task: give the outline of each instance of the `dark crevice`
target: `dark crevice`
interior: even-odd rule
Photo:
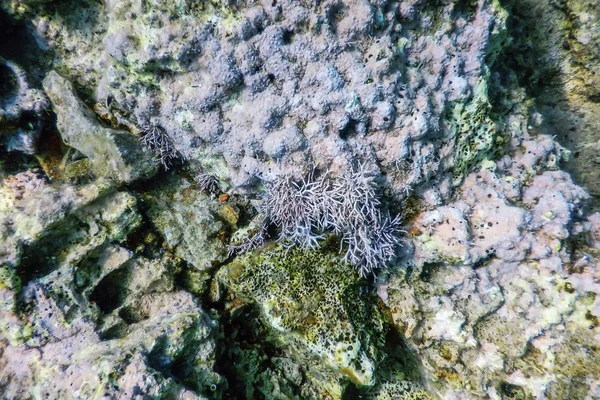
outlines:
[[[17,95],[19,90],[19,86],[18,79],[15,73],[6,63],[2,63],[2,59],[0,59],[0,107],[5,106],[5,103],[9,101]]]
[[[443,268],[445,264],[440,262],[434,262],[432,263],[425,263],[422,268],[419,279],[424,282],[430,283],[433,276],[436,270]]]
[[[520,386],[519,386],[503,381],[499,386],[500,392],[503,398],[508,399],[522,399],[526,398],[526,393],[524,389]]]
[[[502,0],[502,4],[509,12],[509,17],[507,21],[507,30],[510,36],[510,44],[503,48],[502,52],[492,69],[499,72],[503,86],[510,87],[516,84],[526,89],[528,97],[536,97],[544,93],[549,86],[556,87],[560,84],[559,77],[560,72],[559,66],[550,64],[540,65],[539,60],[546,59],[547,53],[551,47],[546,38],[541,32],[537,31],[536,21],[532,19],[518,3],[511,0]]]
[[[350,120],[346,125],[339,133],[340,138],[345,141],[346,141],[357,136],[358,132],[358,129],[359,121],[354,120]]]
[[[170,375],[170,360],[166,357],[165,353],[167,353],[169,345],[169,339],[166,335],[162,335],[155,339],[154,344],[150,352],[147,354],[146,359],[149,366],[164,375],[168,377]]]
[[[342,400],[356,400],[368,398],[373,398],[378,392],[382,383],[397,381],[399,377],[403,377],[403,381],[407,383],[411,382],[415,388],[424,387],[425,379],[421,374],[422,366],[415,351],[405,339],[392,324],[388,324],[385,339],[385,345],[381,352],[386,355],[383,361],[379,363],[376,371],[375,386],[370,388],[358,387],[354,384],[350,384],[343,393]],[[407,391],[407,398],[411,395]]]
[[[23,287],[32,280],[46,275],[56,269],[64,259],[64,252],[60,251],[67,248],[71,244],[78,241],[83,237],[88,234],[88,226],[84,223],[75,217],[68,217],[53,226],[50,226],[45,229],[46,234],[39,239],[28,246],[24,249],[18,271]]]
[[[472,267],[473,269],[477,269],[485,267],[490,264],[495,257],[495,253],[492,252],[487,254],[474,263]]]
[[[336,33],[338,24],[346,15],[346,8],[342,2],[339,2],[331,7],[327,15],[327,19],[329,24],[330,30],[334,33]]]
[[[552,136],[563,146],[574,153],[581,150],[580,157],[573,157],[563,161],[562,169],[570,174],[576,183],[585,187],[592,196],[591,211],[600,210],[600,186],[597,178],[599,169],[588,168],[596,157],[591,146],[584,146],[588,143],[595,143],[599,137],[593,127],[595,123],[594,92],[593,86],[588,85],[585,89],[587,97],[578,97],[578,90],[585,90],[577,87],[568,92],[566,81],[574,82],[585,77],[585,69],[577,69],[582,52],[572,46],[576,40],[574,35],[579,28],[576,23],[568,2],[551,2],[551,8],[535,1],[501,0],[501,4],[509,13],[507,28],[512,42],[504,49],[493,67],[490,89],[490,98],[495,109],[502,110],[507,101],[502,101],[516,88],[525,88],[527,96],[535,101],[535,110],[543,116],[542,126],[534,129]],[[565,70],[565,65],[572,66]]]
[[[96,286],[89,298],[90,302],[94,303],[99,307],[101,311],[107,314],[113,311],[123,304],[128,295],[128,286],[131,276],[131,271],[128,266],[124,266],[107,274]]]
[[[81,293],[85,293],[100,275],[102,271],[99,263],[104,253],[107,249],[109,243],[106,243],[89,252],[81,261],[74,270],[74,279],[73,284],[77,291]]]
[[[33,35],[33,30],[24,21],[17,21],[0,8],[0,41],[0,57],[13,61],[23,68],[27,74],[28,83],[33,87],[40,88],[42,80],[51,67],[52,57],[51,52],[40,49],[37,44],[37,40]]]
[[[269,369],[277,370],[272,364],[271,360],[282,355],[282,351],[268,341],[268,329],[260,319],[260,312],[256,306],[245,306],[242,310],[235,310],[235,315],[223,314],[220,321],[221,333],[217,348],[217,359],[214,370],[228,381],[228,387],[224,393],[223,399],[246,399],[250,394],[254,400],[268,399],[256,387],[259,383],[259,374]],[[254,360],[263,360],[259,365],[251,364]],[[251,376],[247,373],[252,370],[256,371],[257,375]]]
[[[32,169],[39,168],[39,163],[35,156],[27,154],[20,152],[6,152],[0,151],[0,169],[8,175],[14,175],[24,171]]]
[[[121,308],[118,313],[119,317],[128,325],[138,323],[144,320],[149,318],[151,316],[144,314],[145,315],[140,314],[139,305],[135,304],[134,305]]]
[[[23,79],[29,89],[34,88],[41,89],[43,79],[52,66],[54,55],[51,51],[39,48],[39,39],[34,36],[35,29],[26,22],[20,20],[16,20],[0,8],[0,37],[4,38],[0,42],[0,108],[6,103],[14,101],[17,94],[26,88],[19,87],[18,78]],[[42,166],[50,178],[60,178],[59,163],[66,147],[62,143],[55,127],[55,115],[49,111],[34,113],[33,111],[21,110],[18,120],[0,124],[0,141],[0,145],[5,145],[19,132],[33,136],[38,142],[33,144],[38,157],[23,154],[19,151],[0,152],[0,167],[10,174],[15,174],[31,168]],[[24,77],[17,77],[12,69],[5,64],[11,62],[17,65],[24,73]],[[9,135],[3,135],[5,130]],[[3,64],[2,59],[7,60]],[[36,138],[39,133],[39,139]]]
[[[124,323],[119,323],[105,330],[99,332],[99,338],[104,341],[121,338],[125,337],[127,335],[128,331],[127,325]]]
[[[148,210],[146,205],[140,198],[136,196],[138,213],[141,216],[142,222],[140,226],[129,234],[122,246],[127,249],[133,252],[138,256],[144,257],[148,259],[160,258],[166,250],[162,246],[164,239],[163,237],[154,226],[147,214]]]
[[[174,354],[172,344],[167,335],[160,336],[155,340],[154,345],[146,357],[149,366],[159,372],[164,376],[171,379],[180,385],[195,392],[213,396],[220,393],[223,388],[217,376],[207,375],[201,370],[194,368],[198,354],[197,350],[201,343],[197,336],[198,325],[194,324],[185,330],[182,335],[185,345]]]
[[[292,30],[286,30],[284,31],[283,32],[283,42],[285,45],[289,45],[293,41],[295,36],[295,32]]]

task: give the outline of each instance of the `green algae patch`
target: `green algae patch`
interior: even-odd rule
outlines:
[[[487,158],[491,158],[504,148],[506,139],[502,134],[502,130],[498,123],[491,116],[491,106],[489,102],[487,93],[488,89],[487,80],[483,79],[477,85],[473,98],[467,103],[460,102],[454,103],[446,117],[445,121],[450,128],[456,141],[456,151],[454,159],[454,184],[458,186],[473,166]]]
[[[295,249],[286,249],[278,245],[269,245],[264,249],[238,259],[218,273],[218,278],[226,284],[233,294],[241,300],[258,306],[262,318],[279,344],[292,349],[292,358],[301,359],[312,358],[325,365],[331,370],[358,386],[370,386],[374,384],[376,365],[381,360],[387,326],[384,315],[378,307],[375,295],[368,290],[364,282],[352,267],[342,262],[338,257],[319,251],[310,251]]]
[[[506,28],[507,22],[509,15],[508,11],[504,8],[498,0],[493,0],[491,3],[491,7],[494,18],[496,22],[492,26],[488,42],[486,48],[486,64],[489,66],[493,64],[502,53],[505,48],[509,45],[511,40],[509,32]]]

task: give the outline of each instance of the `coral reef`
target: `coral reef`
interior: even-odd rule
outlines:
[[[587,399],[600,397],[600,215],[598,211],[598,128],[600,8],[591,0],[458,0],[190,1],[0,0],[0,399],[135,399],[158,398],[211,399]]]
[[[150,148],[155,153],[165,170],[168,170],[171,165],[178,159],[180,159],[180,155],[175,148],[172,140],[164,130],[160,126],[152,125],[145,128],[141,139],[143,144]]]
[[[238,191],[249,192],[259,179],[290,173],[298,179],[306,175],[311,164],[340,176],[351,169],[349,158],[362,158],[390,169],[404,161],[410,170],[409,178],[394,180],[393,187],[410,189],[427,181],[433,175],[454,169],[454,180],[464,175],[465,169],[493,150],[498,130],[488,115],[487,83],[488,64],[501,46],[506,12],[495,2],[485,2],[466,13],[457,1],[431,8],[424,3],[379,3],[356,0],[341,4],[329,1],[316,8],[293,1],[280,1],[273,5],[239,6],[153,3],[144,7],[140,1],[110,3],[103,12],[95,2],[85,2],[69,12],[58,5],[46,11],[33,4],[12,12],[26,15],[33,12],[32,24],[60,55],[57,67],[64,65],[69,76],[88,87],[89,100],[109,113],[120,123],[131,126],[161,126],[172,139],[175,147],[195,174],[206,172],[230,182]],[[475,134],[459,121],[475,121],[482,128]],[[78,28],[59,33],[64,20]],[[213,161],[220,158],[226,162],[226,171]]]

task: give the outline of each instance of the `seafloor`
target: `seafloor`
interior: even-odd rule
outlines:
[[[587,0],[0,0],[0,399],[448,399],[600,399],[600,2]]]

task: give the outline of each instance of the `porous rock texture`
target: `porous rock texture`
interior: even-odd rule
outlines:
[[[489,68],[506,38],[504,27],[507,14],[495,0],[467,6],[453,2],[433,5],[423,1],[398,2],[369,2],[365,0],[344,3],[333,1],[316,4],[288,1],[271,3],[178,3],[129,1],[107,2],[104,8],[90,0],[69,11],[62,6],[22,6],[37,31],[61,56],[55,66],[86,87],[90,102],[123,123],[140,127],[151,124],[164,128],[196,175],[205,169],[225,179],[239,191],[250,191],[261,178],[270,179],[281,173],[303,176],[312,165],[340,173],[355,159],[376,163],[392,173],[389,179],[397,189],[411,187],[455,167],[451,180],[462,178],[464,171],[502,140],[488,114],[487,79]],[[64,32],[63,26],[70,24],[75,28]]]
[[[452,399],[580,399],[600,397],[600,249],[600,214],[592,212],[597,205],[598,103],[600,8],[592,0],[509,0],[179,1],[0,1],[0,31],[23,46],[0,44],[0,391],[4,399],[87,398]],[[262,241],[278,235],[261,228],[260,202],[267,184],[326,176],[333,181],[361,168],[373,171],[376,201],[384,213],[403,215],[405,233],[397,257],[365,279],[341,260],[343,241],[330,231],[318,236],[319,247],[310,250]],[[226,248],[258,232],[264,236],[246,255]]]
[[[421,214],[415,222],[422,232],[414,238],[415,250],[414,265],[409,272],[391,277],[380,289],[398,327],[417,349],[433,390],[441,399],[516,396],[542,398],[586,398],[597,394],[600,388],[597,344],[600,339],[597,328],[600,304],[596,298],[598,291],[598,248],[576,248],[599,234],[594,222],[597,214],[588,219],[582,218],[581,207],[589,195],[572,182],[568,174],[561,171],[547,171],[531,176],[520,171],[531,151],[543,160],[554,150],[553,146],[544,146],[551,138],[537,138],[526,143],[511,160],[507,157],[467,176],[460,190],[464,197],[458,201]]]

